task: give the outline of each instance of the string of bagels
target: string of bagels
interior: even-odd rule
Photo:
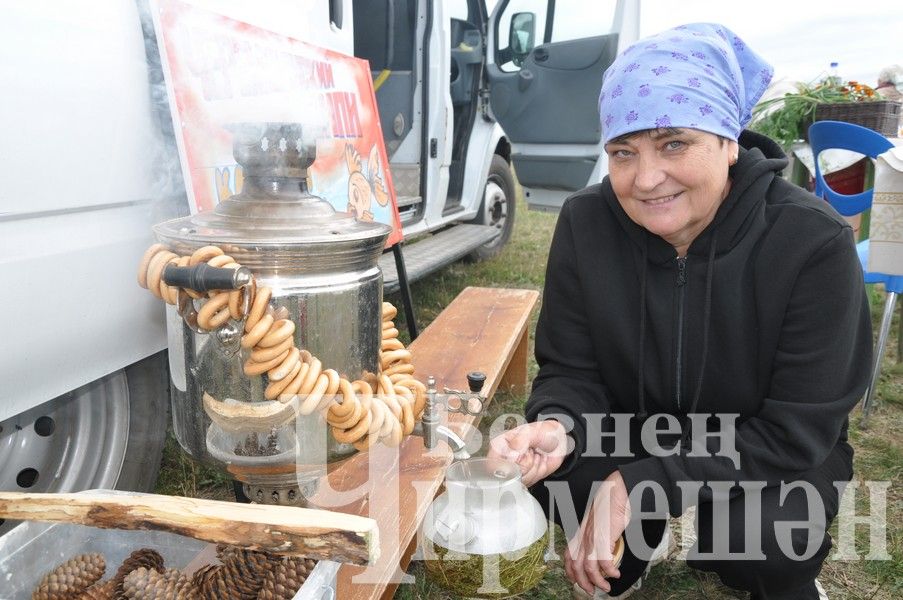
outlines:
[[[213,421],[223,427],[237,429],[255,424],[259,427],[276,426],[295,418],[296,414],[307,415],[317,412],[323,415],[338,443],[350,443],[361,451],[380,441],[394,447],[412,432],[426,405],[426,386],[415,378],[411,354],[398,338],[398,331],[393,321],[398,309],[386,301],[382,305],[382,335],[379,359],[380,373],[352,381],[341,376],[336,370],[324,367],[320,360],[294,344],[295,325],[285,307],[275,308],[270,304],[272,288],[258,285],[253,275],[250,284],[236,290],[212,290],[204,293],[168,285],[163,280],[164,269],[171,264],[182,267],[205,263],[212,267],[237,269],[242,266],[217,246],[203,246],[188,256],[180,256],[161,244],[154,244],[145,252],[138,270],[138,283],[166,303],[177,306],[182,290],[194,300],[204,300],[197,312],[197,326],[208,333],[224,326],[230,319],[244,323],[239,346],[249,354],[242,368],[248,377],[266,375],[265,402],[221,401],[204,392],[204,409]]]

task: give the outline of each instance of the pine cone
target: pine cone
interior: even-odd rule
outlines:
[[[147,548],[142,548],[131,553],[123,562],[112,579],[115,594],[113,598],[122,598],[124,594],[123,583],[127,575],[138,568],[143,567],[160,573],[164,573],[164,559],[157,551]]]
[[[127,575],[123,583],[123,587],[125,598],[133,600],[198,600],[199,597],[191,581],[179,570],[171,569],[161,573],[145,567],[140,567]]]
[[[209,565],[196,572],[192,580],[200,598],[207,600],[242,600],[247,597],[242,592],[232,585],[232,582],[224,571],[224,565]]]
[[[97,553],[79,555],[60,565],[41,579],[32,596],[32,600],[70,600],[91,586],[102,577],[105,570],[105,562],[103,556]]]
[[[304,583],[316,564],[315,560],[293,557],[271,560],[271,571],[265,576],[259,593],[257,597],[258,600],[291,600]]]
[[[103,582],[97,582],[79,595],[76,600],[113,600],[117,597],[116,590],[115,581],[111,580]]]
[[[264,577],[270,570],[270,559],[266,553],[247,550],[231,546],[220,545],[217,549],[217,554],[222,564],[222,568],[209,576],[216,580],[215,587],[222,592],[230,590],[229,598],[234,598],[238,600],[252,600],[256,598],[261,586]]]

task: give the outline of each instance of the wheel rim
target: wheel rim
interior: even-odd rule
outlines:
[[[0,489],[35,492],[61,492],[95,488],[113,488],[117,482],[128,445],[129,423],[129,401],[127,381],[124,371],[120,371],[0,423],[0,453],[4,458],[0,467]]]
[[[504,188],[500,184],[497,178],[493,176],[487,182],[484,193],[484,223],[494,227],[499,231],[499,235],[490,242],[486,244],[486,247],[492,247],[501,243],[508,216],[508,198]]]

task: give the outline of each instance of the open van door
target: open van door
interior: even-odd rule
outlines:
[[[638,39],[640,0],[500,0],[490,18],[487,57],[491,112],[504,130],[512,146],[512,161],[530,208],[557,211],[569,193],[601,180],[607,173],[607,158],[602,149],[600,121],[597,106],[604,71],[621,51]]]

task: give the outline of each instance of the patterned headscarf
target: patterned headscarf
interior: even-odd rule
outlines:
[[[751,110],[766,89],[773,75],[773,68],[725,26],[709,23],[696,23],[681,26],[638,41],[621,53],[606,71],[599,101],[599,108],[604,141],[640,130],[670,127],[685,127],[709,132],[735,140],[751,118]]]

